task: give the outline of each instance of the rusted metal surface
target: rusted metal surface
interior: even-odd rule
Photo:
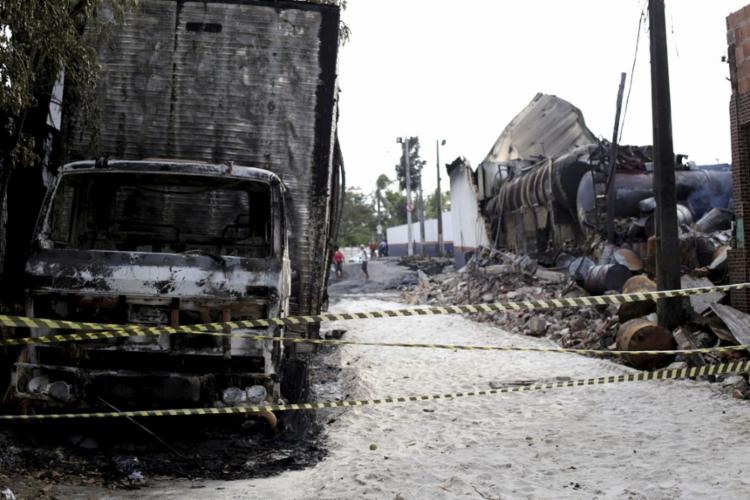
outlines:
[[[643,262],[633,250],[623,248],[619,248],[612,254],[612,260],[616,263],[627,267],[630,271],[635,273],[643,271]]]
[[[606,264],[593,266],[589,271],[584,282],[584,288],[591,293],[598,294],[613,290],[620,292],[624,284],[632,275],[628,268],[620,264]]]
[[[671,332],[667,329],[644,319],[632,319],[622,324],[619,328],[616,339],[617,349],[625,351],[650,350],[671,350],[675,348],[676,344]],[[634,355],[625,357],[629,364],[637,368],[650,370],[666,366],[674,359],[674,355],[642,356]]]
[[[652,300],[645,300],[647,301],[627,302],[621,304],[618,309],[618,318],[621,323],[637,318],[641,318],[651,313],[656,311],[656,303]],[[633,276],[626,281],[623,286],[622,293],[650,292],[657,291],[656,283],[643,274]]]

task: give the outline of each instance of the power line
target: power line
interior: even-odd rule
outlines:
[[[646,15],[646,4],[648,0],[645,1],[639,17],[638,26],[633,59],[630,75],[630,81],[629,81],[627,94],[623,111],[622,120],[618,137],[618,143],[621,143],[622,135],[628,110],[628,106],[632,88],[634,77],[634,73],[637,60],[640,36]]]

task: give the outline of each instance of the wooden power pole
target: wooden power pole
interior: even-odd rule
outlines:
[[[675,164],[672,136],[670,90],[664,4],[664,0],[649,0],[651,74],[654,170],[653,185],[656,201],[656,280],[658,290],[681,289],[680,274],[680,257],[676,205]],[[680,322],[682,313],[680,297],[658,300],[657,312],[660,325],[673,330]]]
[[[623,95],[626,76],[626,73],[621,73],[621,77],[617,96],[615,121],[612,142],[610,146],[610,154],[607,181],[607,235],[608,243],[613,245],[616,243],[614,222],[616,207],[616,189],[615,180],[616,164],[618,149],[618,136]]]

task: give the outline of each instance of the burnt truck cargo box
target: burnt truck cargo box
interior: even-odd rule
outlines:
[[[64,164],[51,179],[25,269],[26,311],[32,317],[151,326],[175,326],[318,313],[325,303],[330,246],[336,234],[344,169],[336,139],[336,66],[339,26],[339,7],[299,2],[141,0],[100,46],[101,79],[87,116],[82,109],[64,115]],[[286,394],[305,394],[304,355],[279,341],[282,336],[314,335],[317,325],[288,329],[227,327],[201,335],[165,334],[27,347],[19,356],[10,377],[15,396],[27,405],[99,408],[101,398],[123,408],[239,404],[245,401],[280,402],[282,385]],[[48,333],[45,329],[34,329],[34,337]]]
[[[97,87],[96,116],[77,116],[64,124],[66,161],[102,157],[130,160],[164,158],[234,164],[270,170],[280,177],[286,188],[286,203],[290,226],[288,230],[293,278],[289,314],[316,314],[324,303],[330,241],[335,237],[340,176],[335,138],[336,118],[336,69],[339,29],[339,7],[288,1],[263,1],[253,0],[211,1],[141,0],[100,47],[101,80]]]

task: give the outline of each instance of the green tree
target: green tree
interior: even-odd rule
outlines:
[[[421,171],[426,162],[420,158],[420,146],[418,137],[409,137],[407,141],[408,145],[410,179],[411,189],[413,191],[417,190],[421,180]],[[406,171],[403,152],[395,168],[397,175],[397,179],[399,183],[400,190],[406,190]]]
[[[65,108],[76,106],[86,115],[93,103],[92,94],[99,76],[96,48],[109,30],[111,24],[121,21],[126,11],[137,4],[137,0],[3,0],[0,4],[0,160],[3,173],[12,168],[30,166],[37,164],[47,135],[46,120],[53,86],[60,75],[65,74]]]
[[[384,219],[384,225],[387,227],[391,227],[406,224],[407,219],[406,202],[406,195],[400,192],[390,190],[385,192],[384,197],[386,201],[385,205],[386,209]]]
[[[437,191],[428,195],[425,201],[425,218],[429,219],[437,217],[438,210],[437,201]],[[443,193],[441,198],[442,206],[442,211],[450,210],[450,193],[451,192],[447,191]]]
[[[338,246],[353,246],[361,244],[366,244],[374,238],[377,224],[376,214],[372,204],[362,192],[357,187],[346,189],[344,197],[338,241]]]
[[[377,212],[378,219],[378,223],[382,224],[386,220],[383,216],[383,212],[385,208],[386,204],[385,193],[388,187],[392,182],[385,174],[381,174],[377,179],[376,184],[375,200]]]

